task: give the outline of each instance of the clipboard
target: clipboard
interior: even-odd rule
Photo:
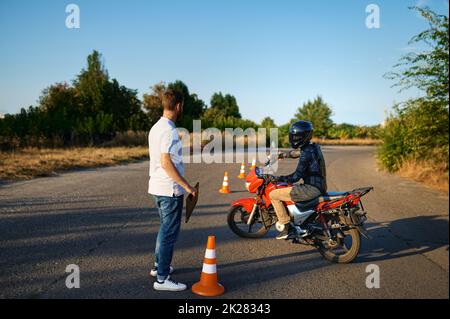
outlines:
[[[199,194],[199,183],[198,181],[194,187],[197,190],[195,198],[192,194],[189,194],[186,198],[186,216],[185,223],[189,223],[188,222],[194,210],[198,200]]]

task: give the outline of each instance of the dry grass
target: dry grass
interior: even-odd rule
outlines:
[[[351,145],[360,146],[366,146],[379,145],[383,142],[380,140],[367,138],[367,139],[358,138],[352,139],[327,139],[313,138],[313,142],[318,143],[322,145],[341,145],[346,146],[344,145],[353,146]]]
[[[409,178],[422,183],[432,188],[449,193],[449,186],[448,163],[435,163],[428,161],[421,161],[412,159],[404,162],[401,168],[397,173],[400,176],[407,178]]]
[[[133,162],[148,157],[148,147],[112,147],[110,148],[82,148],[60,149],[36,149],[34,148],[24,149],[14,153],[0,152],[0,180],[14,180],[29,179],[40,176],[49,176],[61,171],[78,168],[96,167],[124,163]]]

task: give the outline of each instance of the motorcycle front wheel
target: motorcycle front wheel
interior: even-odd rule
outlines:
[[[255,212],[252,223],[249,226],[247,223],[251,212],[247,212],[245,208],[241,206],[233,206],[230,210],[227,217],[227,221],[230,228],[235,234],[241,237],[246,238],[260,238],[266,235],[270,228],[266,228],[261,219],[261,217],[258,210]]]
[[[359,252],[361,246],[361,242],[360,233],[355,229],[350,229],[343,231],[344,238],[337,239],[335,245],[328,246],[322,243],[318,244],[318,249],[320,253],[325,259],[338,264],[344,264],[352,262],[357,256]]]

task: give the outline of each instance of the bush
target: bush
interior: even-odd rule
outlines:
[[[382,133],[383,142],[378,151],[378,157],[383,167],[391,171],[396,171],[400,169],[404,161],[414,159],[430,160],[434,162],[448,162],[449,125],[448,127],[449,113],[448,108],[442,103],[421,99],[408,102],[403,109],[396,108],[395,113],[387,121]]]
[[[335,124],[329,129],[328,134],[330,138],[335,139],[379,139],[380,135],[380,125],[374,126],[361,126],[349,124],[343,123],[345,124]]]
[[[406,128],[402,124],[400,119],[393,117],[386,121],[386,125],[382,133],[383,144],[380,147],[378,151],[378,157],[383,167],[384,167],[389,171],[394,171],[398,170],[401,166],[404,156],[410,152],[406,147],[405,143],[406,135]]]

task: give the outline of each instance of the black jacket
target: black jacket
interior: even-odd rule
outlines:
[[[275,177],[278,182],[295,183],[302,179],[305,184],[317,187],[322,193],[326,193],[327,189],[326,172],[325,161],[320,146],[313,143],[309,143],[301,148],[300,150],[295,150],[285,153],[284,158],[299,158],[298,164],[295,172],[286,176]]]

